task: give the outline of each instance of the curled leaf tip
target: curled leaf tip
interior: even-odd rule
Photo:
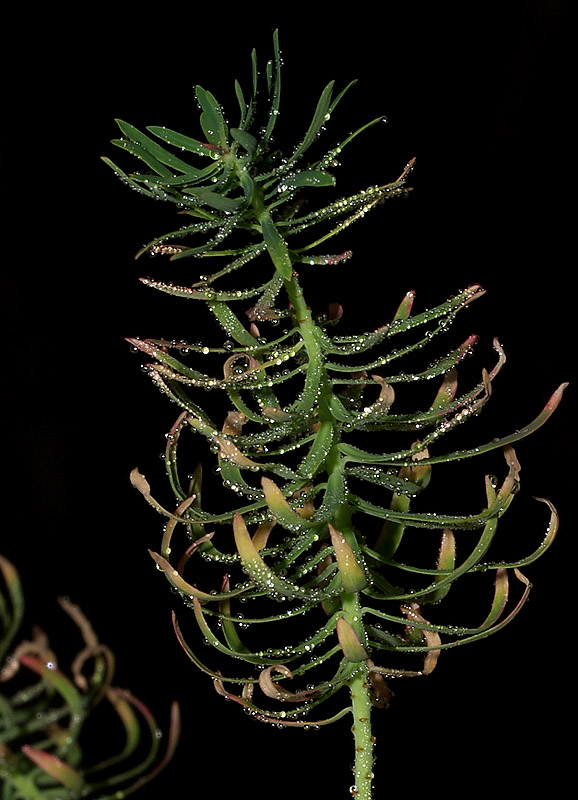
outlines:
[[[408,631],[410,638],[420,636],[424,639],[428,649],[425,655],[423,668],[420,674],[425,675],[431,674],[436,666],[441,652],[438,648],[441,644],[441,639],[438,632],[432,630],[415,628],[411,624],[416,622],[428,624],[428,621],[421,615],[420,606],[416,603],[412,603],[408,606],[403,606],[402,611],[408,620]]]
[[[300,702],[309,698],[315,693],[316,689],[309,689],[304,691],[294,692],[286,689],[272,680],[272,672],[274,671],[287,678],[293,678],[293,672],[283,664],[276,664],[263,669],[259,676],[259,685],[264,694],[270,698],[282,701],[296,702]]]
[[[138,469],[139,468],[134,468],[130,474],[130,480],[133,487],[137,489],[142,494],[146,497],[150,497],[151,492],[150,485],[144,476]]]
[[[526,589],[528,590],[532,588],[532,585],[530,581],[518,568],[514,568],[514,572],[518,580],[525,585]]]
[[[565,390],[568,386],[570,382],[564,382],[556,389],[548,401],[546,405],[545,410],[551,412],[555,410],[559,404],[562,398],[563,394]]]

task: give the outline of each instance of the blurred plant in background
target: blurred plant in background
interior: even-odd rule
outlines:
[[[144,132],[122,120],[116,145],[144,163],[145,171],[129,173],[104,158],[124,182],[143,195],[170,202],[192,222],[152,240],[139,252],[220,264],[185,286],[145,277],[144,283],[170,295],[205,303],[227,337],[221,344],[157,339],[129,339],[149,360],[144,369],[181,412],[167,438],[166,465],[177,508],[169,510],[152,497],[148,481],[135,469],[132,483],[167,520],[160,551],[150,555],[193,613],[203,639],[215,654],[229,656],[237,668],[230,675],[198,655],[175,619],[175,630],[191,661],[212,678],[218,692],[242,706],[252,717],[280,726],[319,727],[351,714],[355,744],[353,796],[372,798],[374,756],[370,709],[389,704],[388,678],[431,674],[442,650],[481,639],[506,627],[528,598],[530,583],[519,570],[539,557],[552,542],[558,526],[557,512],[547,499],[546,535],[535,550],[521,559],[501,561],[488,555],[500,520],[518,491],[520,466],[512,445],[540,427],[557,407],[566,384],[556,390],[534,421],[512,434],[470,448],[438,452],[440,439],[483,411],[506,356],[495,340],[496,365],[459,394],[457,369],[478,341],[475,335],[426,363],[418,361],[435,336],[447,332],[457,314],[485,292],[475,284],[434,308],[412,315],[415,293],[408,291],[386,325],[360,334],[332,335],[344,309],[336,305],[314,317],[300,283],[307,270],[336,265],[351,257],[351,251],[319,255],[317,249],[386,199],[406,195],[412,160],[392,183],[369,186],[354,194],[317,207],[305,206],[309,191],[323,192],[336,183],[332,173],[345,146],[382,119],[377,116],[317,158],[305,161],[352,83],[334,97],[334,82],[324,88],[302,140],[285,156],[272,143],[280,108],[281,57],[276,33],[273,57],[265,69],[267,112],[262,119],[256,113],[261,90],[254,51],[250,93],[235,82],[240,122],[231,128],[216,97],[198,85],[196,91],[203,141],[157,125]],[[435,466],[468,460],[496,450],[504,452],[505,477],[485,476],[485,507],[476,514],[454,514],[418,507]],[[482,621],[458,625],[440,617],[439,605],[459,578],[489,572],[494,576],[493,595]],[[203,467],[183,463],[182,451],[205,439],[226,492],[221,499],[212,488],[202,502]],[[463,489],[452,479],[438,485],[441,500],[460,500]],[[218,400],[201,406],[195,390],[222,393],[228,409],[221,414]],[[213,588],[201,589],[193,567],[204,560],[205,575],[217,572]],[[519,599],[508,601],[510,573],[522,584]],[[368,281],[368,291],[386,292],[383,274]],[[189,363],[189,354],[217,367],[212,373]],[[186,533],[182,553],[174,555],[178,528]],[[457,610],[471,609],[472,601],[460,599]],[[323,274],[315,280],[328,286],[332,279]],[[402,356],[412,366],[395,369]],[[402,405],[415,395],[412,410]]]
[[[84,644],[73,660],[69,676],[63,670],[46,634],[38,628],[34,628],[31,640],[17,640],[24,613],[24,600],[18,572],[6,558],[0,555],[0,573],[4,581],[0,591],[0,777],[2,800],[76,800],[81,797],[99,800],[121,800],[155,777],[171,759],[178,740],[180,725],[178,704],[173,704],[165,753],[161,753],[161,732],[150,710],[128,691],[112,686],[115,663],[112,651],[100,642],[81,610],[67,599],[59,598],[60,605],[76,625]],[[98,752],[114,745],[118,739],[117,752],[97,760],[85,755],[85,750]]]

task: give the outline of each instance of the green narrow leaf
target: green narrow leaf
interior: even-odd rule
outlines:
[[[172,615],[173,627],[179,643],[187,655],[199,670],[213,678],[218,678],[224,681],[229,681],[241,684],[252,684],[255,680],[244,678],[229,678],[224,676],[220,673],[209,668],[202,662],[192,650],[184,637],[177,620],[175,612],[173,610]],[[203,619],[201,631],[206,623]]]
[[[107,157],[103,156],[101,160],[110,167],[121,181],[140,193],[152,198],[155,198],[155,194],[149,190],[143,187],[135,180],[129,176]]]
[[[248,111],[248,107],[246,102],[242,88],[238,80],[235,80],[234,84],[234,88],[238,104],[239,104],[240,114],[239,129],[242,129],[244,125]],[[229,129],[234,138],[233,131],[235,129]]]
[[[252,179],[247,171],[242,171],[237,174],[237,177],[242,188],[245,200],[245,205],[249,204],[252,200],[254,189],[254,183]]]
[[[177,589],[185,598],[190,599],[194,597],[200,601],[207,602],[224,599],[242,594],[244,590],[236,590],[224,593],[207,593],[188,583],[172,565],[165,558],[149,549],[149,553],[159,568],[165,575],[173,587]]]
[[[391,472],[378,467],[364,466],[350,467],[346,469],[346,474],[385,488],[393,492],[406,493],[413,495],[417,494],[421,489],[420,485]]]
[[[332,471],[328,478],[321,506],[316,510],[312,520],[314,522],[326,522],[333,518],[343,504],[346,503],[346,495],[347,489],[344,474],[344,462],[341,462],[338,467]]]
[[[299,466],[297,471],[299,475],[310,478],[314,476],[325,460],[328,454],[332,444],[334,436],[333,425],[331,421],[324,421],[320,426],[315,435],[315,438],[308,453]]]
[[[231,128],[230,131],[233,138],[236,141],[246,150],[248,154],[252,156],[255,154],[258,144],[257,139],[251,134],[241,128]]]
[[[274,62],[269,61],[267,65],[267,74],[270,103],[268,119],[262,141],[264,145],[270,140],[279,114],[281,85],[281,58],[279,44],[278,30],[275,30],[273,35],[274,57]]]
[[[336,182],[334,176],[322,170],[307,170],[299,172],[282,180],[282,185],[287,188],[306,187],[315,187],[334,186]]]
[[[280,597],[289,597],[312,602],[317,602],[325,597],[325,593],[313,590],[307,590],[277,575],[264,561],[260,555],[248,531],[242,515],[236,511],[233,520],[233,529],[235,541],[243,566],[250,578],[258,585],[269,593],[272,591]]]
[[[217,210],[230,213],[239,210],[245,203],[245,198],[231,198],[208,189],[201,188],[199,189],[191,189],[185,190],[186,193],[196,198],[199,202]]]
[[[507,569],[501,568],[496,571],[494,596],[491,608],[487,617],[478,629],[481,631],[486,630],[492,627],[499,619],[502,615],[507,603],[509,590],[509,583]]]
[[[179,202],[184,202],[185,197],[180,190],[184,191],[188,188],[200,184],[209,184],[214,185],[217,175],[223,172],[223,164],[220,160],[216,160],[201,169],[191,169],[187,174],[164,177],[156,179],[154,176],[145,175],[137,177],[145,184],[154,188],[155,182],[159,189],[175,189],[180,191],[177,197]],[[196,215],[194,209],[189,208],[186,213]]]
[[[235,339],[241,345],[252,347],[257,344],[257,339],[247,330],[227,304],[224,302],[210,300],[208,303],[209,308],[218,320],[228,335]]]
[[[415,485],[418,491],[426,487],[430,481],[432,468],[428,465],[424,466],[418,463],[428,455],[427,450],[418,454],[415,458],[415,463],[410,466],[405,466],[400,469],[398,477],[401,482],[407,481],[407,489],[393,494],[390,504],[390,510],[395,512],[406,513],[410,510],[411,499],[408,488]],[[376,551],[386,558],[391,558],[397,550],[403,538],[405,527],[404,522],[391,519],[386,519],[375,547]]]
[[[476,456],[482,453],[488,452],[495,449],[503,448],[520,440],[528,436],[540,428],[550,417],[554,412],[560,403],[564,392],[569,383],[562,383],[552,395],[538,416],[528,425],[518,430],[512,434],[499,438],[495,438],[490,442],[475,448],[468,450],[455,451],[455,452],[440,456],[428,458],[427,463],[442,463]]]
[[[161,164],[183,173],[196,172],[198,171],[190,165],[165,149],[137,128],[122,120],[117,119],[117,123],[123,134],[131,141],[148,153]],[[165,169],[158,174],[166,174],[166,178],[172,175]]]
[[[245,130],[249,130],[253,122],[256,108],[256,101],[258,86],[258,79],[257,56],[255,49],[253,49],[251,55],[251,76],[252,80],[251,89],[251,94],[249,102],[246,108],[246,113],[242,115],[242,120],[239,125],[239,128],[243,128]],[[240,96],[238,92],[237,96],[239,101]]]
[[[167,143],[172,145],[180,150],[190,152],[207,157],[215,158],[215,151],[196,139],[189,137],[163,126],[148,126],[147,130]]]
[[[198,380],[203,380],[209,377],[205,374],[192,369],[168,353],[164,347],[155,344],[147,340],[143,340],[136,338],[126,338],[126,341],[134,348],[168,366],[185,377]]]
[[[452,461],[466,459],[496,449],[501,449],[528,436],[540,428],[550,417],[558,407],[568,383],[562,383],[552,395],[541,412],[530,424],[507,436],[496,438],[487,443],[468,450],[460,450],[437,456],[431,456],[423,460],[423,464],[446,463]],[[367,464],[379,464],[393,466],[405,462],[414,454],[415,450],[409,450],[386,454],[370,453],[347,443],[343,442],[338,445],[339,450],[346,456],[347,460]],[[435,434],[430,438],[437,438]]]
[[[261,227],[263,236],[267,249],[275,267],[285,280],[291,280],[293,270],[293,266],[288,247],[275,226],[269,214],[265,212],[260,219]]]
[[[349,423],[354,418],[354,414],[347,410],[340,398],[332,393],[328,399],[328,404],[334,418],[339,421]]]
[[[359,135],[384,120],[384,116],[379,116],[364,124],[356,130],[351,133],[343,140],[339,143],[337,147],[329,151],[319,163],[318,166],[324,168],[333,165],[336,157],[342,153],[344,147],[353,141]],[[332,104],[329,113],[332,113],[338,101],[344,94],[347,89],[355,83],[354,81],[342,91],[340,95]]]
[[[357,79],[354,79],[348,83],[334,99],[331,103],[329,109],[329,113],[332,114],[335,109],[340,102],[348,91],[357,83]],[[384,117],[380,117],[375,121],[383,121]],[[374,124],[373,122],[367,124],[369,125]]]
[[[544,498],[536,497],[534,499],[544,503],[550,508],[550,520],[543,540],[537,548],[528,556],[512,562],[505,562],[482,564],[477,567],[477,571],[485,571],[489,569],[510,568],[516,568],[531,564],[539,558],[552,544],[557,534],[559,523],[559,516],[556,509],[550,501]]]
[[[113,139],[110,143],[138,158],[142,161],[162,178],[168,179],[172,177],[173,173],[169,170],[156,158],[149,153],[146,149],[135,143],[124,139]]]
[[[288,163],[292,163],[303,155],[309,147],[313,144],[327,119],[330,112],[331,98],[335,81],[331,81],[324,89],[320,97],[311,123],[303,140],[290,158]]]
[[[230,649],[240,654],[249,653],[250,651],[243,643],[239,635],[235,624],[231,618],[232,614],[230,599],[224,599],[219,604],[222,617],[220,618],[223,634],[226,642]],[[226,576],[222,588],[225,593],[229,592],[230,588],[228,576]]]
[[[429,629],[447,633],[451,635],[465,636],[455,641],[446,641],[438,645],[437,649],[452,649],[472,642],[481,640],[502,630],[516,617],[527,600],[532,586],[528,580],[518,569],[513,570],[517,578],[524,586],[523,593],[517,604],[504,619],[487,629],[476,628],[471,635],[464,635],[470,633],[472,629],[458,629],[436,625],[425,624],[418,622],[413,623],[413,628],[425,630]],[[398,621],[393,617],[378,612],[370,608],[363,610],[391,620]],[[427,651],[429,647],[412,646],[407,648],[409,652],[422,652]],[[395,650],[399,647],[383,645],[380,649],[389,650]]]
[[[212,94],[198,85],[196,87],[196,95],[199,103],[202,109],[200,120],[202,129],[206,136],[209,143],[218,146],[224,150],[228,150],[227,132],[222,110],[220,106]]]

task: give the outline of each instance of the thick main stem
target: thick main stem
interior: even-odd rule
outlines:
[[[373,751],[374,739],[371,728],[371,690],[367,662],[363,660],[358,662],[348,682],[351,696],[351,708],[353,719],[352,729],[355,749],[354,782],[350,790],[352,796],[359,800],[372,800],[373,772]],[[310,362],[323,364],[323,357],[317,327],[306,304],[301,288],[294,273],[291,278],[284,281],[308,355]],[[361,645],[366,645],[366,637],[362,621],[362,615],[358,592],[345,592],[342,596],[343,615],[358,637]],[[319,410],[320,420],[332,418],[327,402],[327,396],[332,390],[322,368],[323,377],[317,376],[319,383]],[[334,446],[328,455],[325,464],[328,475],[342,469],[341,456]],[[337,512],[335,521],[342,530],[350,529],[351,510],[343,503]]]
[[[353,771],[354,775],[354,782],[350,790],[352,796],[358,800],[372,800],[373,765],[374,761],[373,754],[374,739],[371,728],[371,690],[367,665],[366,661],[360,661],[355,671],[349,680],[349,685],[351,697],[351,708],[353,720],[352,731],[354,737],[355,759]],[[343,595],[343,606],[344,616],[359,637],[361,643],[365,644],[365,634],[363,629],[359,596],[357,592]]]
[[[351,794],[358,800],[372,800],[373,766],[373,751],[374,739],[371,728],[371,708],[370,689],[368,677],[368,670],[365,662],[360,662],[359,668],[350,681],[353,721],[352,730],[354,737],[355,752],[354,775],[354,783],[351,789]]]

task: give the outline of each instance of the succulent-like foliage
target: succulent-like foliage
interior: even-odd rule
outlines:
[[[335,183],[330,172],[341,149],[378,119],[362,126],[316,161],[304,162],[345,90],[333,98],[333,81],[323,91],[302,140],[286,158],[272,151],[271,136],[279,112],[280,56],[275,35],[275,57],[266,67],[268,110],[263,122],[256,122],[258,84],[255,54],[252,59],[253,83],[248,96],[235,84],[240,113],[238,127],[230,128],[214,96],[197,86],[203,142],[161,127],[150,127],[147,134],[119,121],[124,138],[114,142],[146,164],[144,173],[127,174],[108,161],[123,180],[142,193],[174,202],[195,223],[152,240],[141,252],[219,260],[220,268],[185,287],[150,279],[144,282],[164,292],[207,304],[228,337],[221,345],[134,338],[130,343],[150,359],[145,367],[155,384],[182,409],[167,438],[166,465],[177,508],[164,509],[151,495],[148,481],[135,469],[131,481],[167,520],[160,551],[150,555],[193,612],[202,636],[216,652],[233,660],[229,671],[200,657],[175,620],[176,633],[192,661],[213,679],[218,692],[238,703],[255,718],[279,725],[320,726],[353,712],[356,746],[354,795],[370,798],[373,757],[369,710],[389,703],[387,677],[428,675],[434,668],[442,650],[483,638],[503,628],[518,612],[529,594],[529,582],[519,570],[547,549],[557,530],[557,514],[546,500],[550,521],[539,549],[512,563],[495,562],[488,553],[500,520],[519,488],[519,465],[512,445],[541,426],[559,404],[564,386],[559,387],[533,422],[508,436],[455,452],[440,450],[441,438],[483,409],[506,356],[496,340],[496,365],[473,385],[458,393],[457,367],[476,345],[474,336],[415,372],[397,367],[402,357],[419,355],[435,336],[447,330],[458,313],[484,293],[479,285],[470,286],[437,307],[413,315],[414,292],[407,293],[387,324],[359,335],[333,335],[342,310],[332,306],[328,315],[315,318],[305,301],[296,265],[334,264],[351,254],[316,256],[316,248],[386,198],[404,194],[412,161],[392,184],[371,187],[312,211],[303,211],[302,196]],[[413,502],[427,486],[434,466],[470,459],[493,450],[504,453],[504,478],[485,477],[485,508],[469,515],[412,509]],[[494,596],[485,618],[465,627],[443,620],[438,607],[459,577],[481,572],[494,575]],[[202,467],[181,466],[181,445],[189,436],[207,440],[228,495],[201,501]],[[425,410],[395,412],[395,389],[438,381]],[[203,408],[199,388],[225,394],[229,409],[217,418],[218,402]],[[427,565],[422,554],[424,530],[439,542],[439,556]],[[195,567],[201,561],[217,569],[219,584],[208,585]],[[221,364],[212,374],[188,362],[188,354]],[[509,572],[522,584],[518,601],[508,604]],[[234,274],[252,271],[248,288],[232,283]],[[177,528],[187,534],[183,551],[177,551]],[[310,229],[322,222],[327,226],[312,239]]]
[[[260,297],[254,311],[256,318],[273,319],[272,303],[282,286],[282,279],[291,279],[294,263],[334,263],[350,256],[349,251],[336,256],[319,256],[309,252],[365,213],[382,199],[405,193],[405,178],[412,165],[408,165],[398,180],[385,186],[373,186],[311,212],[302,213],[300,195],[303,189],[333,186],[336,181],[329,170],[337,165],[338,156],[358,135],[384,118],[378,117],[363,125],[313,163],[303,164],[304,159],[322,132],[333,112],[353,82],[334,97],[334,81],[330,82],[322,92],[311,121],[302,139],[286,159],[273,149],[272,137],[279,112],[281,80],[281,56],[275,34],[275,57],[267,66],[267,88],[269,103],[266,117],[258,131],[256,120],[258,87],[256,54],[252,53],[252,85],[248,100],[237,82],[235,88],[240,114],[238,127],[229,127],[219,104],[211,93],[197,85],[196,96],[201,111],[200,124],[206,140],[202,142],[161,126],[149,126],[146,134],[121,119],[117,121],[123,137],[112,142],[141,160],[148,168],[147,173],[127,174],[107,158],[103,158],[130,187],[152,198],[173,201],[184,215],[192,217],[194,222],[153,240],[138,253],[169,254],[174,259],[195,256],[229,257],[226,267],[201,278],[193,287],[182,288],[152,281],[151,285],[163,291],[218,303]],[[242,267],[265,252],[269,252],[277,271],[263,284],[251,289],[217,290],[210,289],[216,280]],[[285,241],[321,224],[329,222],[329,230],[288,250]],[[243,344],[254,344],[240,330]],[[194,156],[195,164],[182,159],[190,154]],[[226,240],[231,246],[226,250],[222,246]]]
[[[63,671],[45,633],[36,627],[31,639],[14,644],[23,616],[23,598],[18,572],[8,560],[0,555],[0,571],[6,591],[0,591],[0,656],[3,664],[0,676],[0,775],[2,782],[2,800],[76,800],[81,797],[99,800],[121,800],[152,779],[171,759],[179,734],[179,708],[174,703],[165,754],[160,753],[160,732],[154,717],[148,708],[128,691],[112,686],[115,656],[106,645],[101,644],[79,607],[61,597],[60,605],[76,625],[83,639],[83,647],[73,659],[70,676]],[[96,746],[118,728],[120,751],[97,761],[87,762],[84,753],[86,737],[85,724],[89,717],[99,728],[93,725],[92,739]],[[148,735],[148,745],[141,742],[144,730]],[[102,702],[109,710],[94,708]]]

